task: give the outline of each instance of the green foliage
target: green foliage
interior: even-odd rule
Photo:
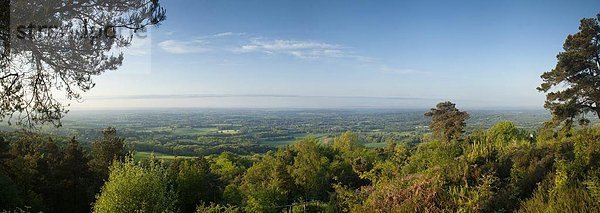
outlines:
[[[243,198],[244,200],[243,194],[240,190],[240,186],[236,183],[231,183],[224,188],[222,198],[223,202],[229,204],[241,206],[243,203]]]
[[[585,187],[577,186],[567,186],[559,189],[555,188],[548,190],[541,188],[536,192],[532,198],[524,202],[520,210],[520,212],[573,212],[598,212],[600,209],[600,205],[590,194]]]
[[[333,185],[334,191],[332,194],[330,201],[330,208],[335,212],[350,212],[354,208],[360,205],[367,198],[367,194],[362,191],[349,188],[349,187],[338,184]]]
[[[425,116],[431,117],[432,121],[430,125],[430,128],[437,137],[439,139],[448,142],[460,139],[461,136],[466,126],[466,122],[469,118],[469,113],[460,111],[456,108],[454,103],[448,102],[441,102],[436,105],[436,108],[432,108],[430,111],[425,113]]]
[[[12,139],[5,140],[0,159],[0,178],[3,185],[1,196],[5,195],[11,197],[2,201],[8,203],[0,205],[0,210],[21,209],[27,209],[27,211],[61,212],[84,212],[90,209],[89,203],[93,202],[94,194],[93,179],[87,164],[88,160],[78,141],[72,139],[65,144],[61,141],[56,141],[43,135],[27,132],[17,132]]]
[[[207,206],[201,205],[197,207],[196,212],[197,213],[238,213],[243,211],[239,208],[234,206],[224,205],[217,204],[211,203],[211,204]]]
[[[97,141],[93,142],[92,146],[91,155],[91,159],[89,163],[90,168],[95,172],[96,172],[101,179],[100,181],[107,178],[109,172],[109,168],[113,161],[117,160],[122,162],[128,152],[125,150],[124,139],[117,136],[117,132],[115,128],[109,127],[102,132],[102,139]]]
[[[93,207],[94,212],[175,212],[176,193],[174,192],[172,184],[168,177],[167,172],[163,165],[153,160],[149,161],[149,165],[144,165],[134,162],[131,157],[122,162],[115,161],[110,168],[109,179],[102,188],[101,193],[98,195]]]
[[[487,212],[492,211],[491,206],[497,200],[494,200],[496,191],[494,190],[495,182],[498,181],[498,178],[492,175],[484,175],[477,181],[481,183],[474,186],[464,185],[466,186],[451,186],[448,191],[448,196],[450,197],[452,205],[448,205],[450,206],[454,205],[455,209],[452,209],[456,212]]]
[[[262,155],[240,156],[229,152],[198,158],[179,158],[161,162],[151,157],[140,162],[127,158],[120,162],[115,156],[107,180],[93,205],[93,212],[305,212],[554,212],[600,212],[600,128],[571,129],[568,134],[556,132],[554,128],[540,128],[537,138],[530,138],[528,132],[507,121],[498,123],[487,129],[479,129],[452,143],[436,138],[424,138],[420,144],[392,141],[383,149],[370,149],[365,147],[359,134],[347,131],[331,141],[309,136],[277,151]],[[0,191],[0,209],[57,212],[61,210],[72,212],[90,211],[85,201],[94,193],[93,180],[98,173],[92,173],[88,156],[76,140],[62,142],[31,135],[27,137],[16,137],[4,145],[0,144],[0,185],[4,190]],[[15,195],[19,199],[3,199]]]
[[[290,199],[295,187],[295,184],[293,179],[287,171],[286,163],[282,159],[278,158],[272,153],[268,153],[263,159],[249,168],[243,180],[242,191],[244,193],[246,206],[246,210],[250,212],[278,212],[278,206],[287,204]]]
[[[391,146],[385,150],[385,159],[378,161],[369,174],[372,185],[358,189],[336,186],[332,202],[339,211],[363,212],[507,212],[520,210],[527,212],[594,212],[599,210],[600,187],[598,165],[600,130],[588,128],[572,132],[572,136],[560,134],[547,138],[552,141],[532,141],[525,132],[509,122],[501,122],[484,131],[475,131],[462,143],[445,143],[435,140],[419,144],[411,151],[406,152],[406,145],[399,148]],[[401,170],[397,169],[400,164]]]
[[[464,166],[459,163],[458,159],[463,153],[463,148],[460,144],[452,143],[444,143],[437,141],[433,141],[431,142],[426,142],[418,145],[413,155],[408,158],[408,162],[402,169],[404,174],[413,174],[425,171],[433,171],[429,169],[433,169],[436,172],[442,172],[442,174],[447,174],[453,177],[455,177],[461,174]]]
[[[214,159],[212,164],[210,165],[211,171],[220,177],[221,181],[228,183],[232,181],[237,177],[241,175],[246,170],[245,166],[238,162],[241,161],[233,154],[228,152],[223,152],[215,159]]]
[[[327,203],[316,201],[312,201],[314,202],[300,202],[291,204],[286,210],[295,213],[316,212],[326,212],[331,209],[329,205]]]
[[[361,147],[358,140],[358,135],[355,133],[348,131],[347,131],[334,139],[333,143],[332,148],[342,153],[346,154],[350,154],[354,152],[357,148]]]
[[[65,204],[69,204],[62,207],[55,208],[60,209],[65,212],[85,212],[90,210],[90,203],[92,203],[96,189],[91,187],[93,184],[93,174],[88,165],[88,160],[84,153],[83,149],[74,138],[67,143],[60,166],[60,168],[62,179],[59,183],[63,189],[60,195],[60,203]]]
[[[218,180],[210,172],[208,163],[202,159],[198,159],[194,160],[182,160],[175,162],[173,162],[170,168],[170,172],[174,173],[175,187],[175,191],[177,195],[177,206],[184,212],[193,212],[195,209],[202,201],[207,202],[212,202],[216,201],[218,189],[217,190]]]
[[[387,182],[383,182],[375,185],[373,191],[370,192],[366,200],[360,205],[353,206],[351,212],[436,212],[441,211],[442,204],[443,180],[440,176],[412,175],[414,176],[398,177],[397,179]]]
[[[326,193],[329,187],[329,177],[328,171],[329,159],[321,154],[319,151],[318,142],[316,138],[312,137],[308,137],[297,142],[290,148],[297,154],[294,158],[294,163],[288,167],[289,172],[296,184],[301,188],[304,199],[320,199],[326,197]]]
[[[497,147],[502,147],[516,140],[520,140],[525,139],[526,136],[518,129],[514,123],[508,121],[504,121],[496,124],[487,130],[486,134],[486,138],[489,143],[493,143]]]
[[[594,112],[600,119],[600,88],[597,83],[600,82],[600,45],[597,41],[600,40],[600,14],[595,18],[585,18],[580,21],[579,32],[572,35],[568,35],[563,46],[564,51],[559,53],[557,57],[558,62],[553,70],[543,73],[541,77],[544,82],[537,88],[539,91],[547,93],[545,105],[544,106],[552,112],[555,124],[565,122],[565,126],[570,127],[576,119],[582,124],[586,124],[590,121],[584,117],[587,112]]]

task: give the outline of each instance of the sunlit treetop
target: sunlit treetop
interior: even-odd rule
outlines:
[[[552,112],[553,116],[553,120],[556,124],[565,122],[565,126],[571,126],[576,118],[582,125],[590,122],[585,118],[585,114],[590,112],[596,114],[600,119],[600,22],[600,14],[595,18],[585,18],[580,21],[579,32],[567,37],[563,46],[564,51],[559,53],[557,56],[558,61],[554,69],[542,74],[543,83],[537,89],[548,94],[544,106]]]

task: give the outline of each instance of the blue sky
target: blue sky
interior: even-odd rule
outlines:
[[[160,27],[152,29],[147,39],[137,39],[130,49],[126,50],[125,62],[119,70],[96,77],[97,87],[84,95],[84,103],[73,104],[73,108],[154,107],[372,107],[393,108],[425,108],[443,100],[453,100],[459,107],[474,108],[542,108],[544,96],[534,89],[541,83],[540,74],[552,68],[566,36],[576,32],[580,19],[593,16],[600,11],[600,1],[585,0],[579,1],[506,1],[283,1],[169,0],[163,2],[168,18]]]

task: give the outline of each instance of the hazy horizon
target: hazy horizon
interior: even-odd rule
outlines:
[[[87,99],[80,105],[75,105],[69,109],[78,111],[85,110],[110,109],[160,109],[171,108],[228,109],[428,109],[432,107],[437,103],[443,101],[452,101],[457,103],[458,107],[465,109],[527,109],[544,110],[542,105],[537,106],[517,105],[497,105],[471,100],[455,100],[439,99],[392,97],[336,96],[305,96],[283,95],[142,95],[144,96],[96,97]],[[160,103],[160,105],[155,105],[155,103]]]
[[[71,109],[100,108],[196,107],[287,108],[291,107],[308,108],[364,107],[389,108],[428,108],[443,100],[454,101],[459,107],[476,108],[543,108],[545,96],[535,89],[541,84],[540,74],[555,67],[557,54],[562,50],[562,44],[568,35],[576,32],[580,19],[595,16],[600,5],[599,1],[495,1],[491,2],[471,1],[450,2],[442,1],[363,2],[311,1],[209,1],[175,0],[162,3],[168,12],[168,18],[160,26],[149,31],[146,38],[136,36],[131,47],[124,50],[125,58],[122,67],[95,77],[96,87],[84,94],[82,103],[72,102]]]

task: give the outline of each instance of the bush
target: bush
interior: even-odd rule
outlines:
[[[143,165],[134,162],[131,157],[122,163],[116,160],[110,168],[109,178],[98,196],[93,208],[94,212],[121,212],[125,213],[132,212],[175,212],[174,206],[176,197],[166,171],[163,166],[154,160],[150,160],[149,165]]]

